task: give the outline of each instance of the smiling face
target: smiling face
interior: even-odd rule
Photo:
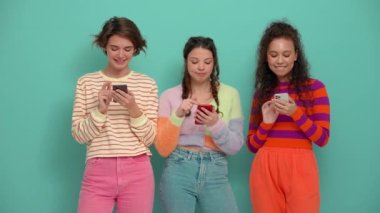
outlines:
[[[271,70],[277,77],[280,82],[284,82],[289,81],[294,64],[297,59],[297,53],[295,49],[293,41],[291,39],[283,38],[277,38],[272,40],[268,48],[267,55],[267,59],[268,65]]]
[[[114,35],[109,38],[109,39],[106,46],[106,51],[108,59],[108,69],[109,69],[115,72],[121,72],[125,71],[129,72],[129,68],[128,67],[129,63],[131,60],[135,51],[135,49],[133,43],[129,39],[122,37],[118,35]]]
[[[198,83],[203,83],[207,81],[209,81],[210,76],[214,68],[214,60],[212,52],[210,50],[199,47],[190,51],[186,60],[187,71],[191,77],[191,81]]]

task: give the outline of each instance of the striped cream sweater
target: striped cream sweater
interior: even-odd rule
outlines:
[[[112,157],[135,156],[142,154],[152,155],[148,147],[154,142],[156,135],[156,131],[158,108],[157,84],[154,80],[145,75],[132,71],[128,75],[121,78],[111,78],[104,75],[100,70],[96,72],[89,73],[81,77],[77,82],[73,112],[72,119],[72,133],[74,138],[81,144],[87,144],[87,160],[96,157]],[[98,93],[105,81],[110,81],[114,84],[128,84],[128,90],[133,92],[137,104],[142,112],[141,116],[137,118],[131,118],[127,109],[115,102],[111,102],[106,115],[101,114],[97,109],[98,103]]]

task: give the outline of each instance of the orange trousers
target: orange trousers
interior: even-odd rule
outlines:
[[[313,150],[303,149],[268,147],[262,147],[258,152],[253,161],[250,176],[250,189],[252,205],[255,213],[318,213],[320,208],[320,200],[319,181],[317,163]]]

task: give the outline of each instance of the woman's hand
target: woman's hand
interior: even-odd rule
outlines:
[[[289,101],[287,101],[279,99],[273,99],[272,102],[273,100],[275,110],[280,114],[284,114],[285,115],[290,116],[296,111],[297,107],[296,103],[295,102],[292,98],[289,97]]]
[[[129,112],[131,117],[135,118],[141,116],[142,113],[139,108],[136,102],[135,101],[135,97],[132,91],[128,89],[128,93],[125,93],[124,91],[117,89],[119,90],[113,91],[112,92],[112,98],[118,103],[122,106],[128,109]]]
[[[112,99],[112,86],[111,82],[105,82],[102,86],[101,90],[98,93],[98,109],[102,114],[106,114],[109,106]]]
[[[212,111],[204,110],[197,110],[196,113],[195,119],[197,123],[203,124],[207,126],[212,126],[218,122],[219,117],[215,109],[214,107]]]
[[[176,112],[176,115],[179,117],[183,117],[190,113],[191,110],[194,105],[195,103],[196,105],[196,101],[197,100],[193,99],[187,98],[189,99],[184,99],[181,104],[178,108]]]
[[[279,114],[275,109],[275,107],[273,101],[274,100],[271,100],[266,102],[262,105],[262,109],[263,121],[265,123],[274,123],[276,120]]]

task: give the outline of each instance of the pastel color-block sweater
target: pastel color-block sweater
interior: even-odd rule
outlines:
[[[228,155],[232,155],[239,151],[244,143],[243,132],[243,120],[240,99],[238,91],[234,88],[225,84],[221,84],[218,91],[219,104],[219,120],[213,126],[207,127],[204,125],[195,125],[196,106],[192,107],[190,116],[181,118],[176,116],[176,111],[182,102],[182,86],[180,85],[167,90],[160,96],[159,107],[159,115],[157,136],[156,147],[161,156],[167,157],[175,149],[177,145],[202,148],[204,150],[216,150],[224,153]],[[216,103],[214,100],[210,103],[216,110]]]

